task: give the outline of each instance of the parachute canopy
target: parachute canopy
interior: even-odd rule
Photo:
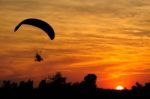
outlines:
[[[22,21],[15,27],[14,32],[18,30],[22,24],[25,24],[34,26],[39,28],[46,32],[51,40],[53,40],[55,37],[55,33],[52,27],[47,23],[39,19],[31,18],[27,19],[26,19]]]

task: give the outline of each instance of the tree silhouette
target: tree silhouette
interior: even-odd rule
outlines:
[[[96,88],[96,80],[97,78],[95,74],[88,74],[88,75],[84,77],[84,81],[81,82],[81,86],[82,86],[87,89],[91,90]]]
[[[46,89],[47,83],[46,85],[46,80],[41,80],[39,84],[39,89],[42,90]]]
[[[133,85],[131,90],[127,90],[119,91],[114,90],[97,88],[96,84],[97,76],[94,74],[88,74],[84,77],[83,81],[74,83],[66,82],[66,77],[65,77],[60,73],[58,72],[53,76],[46,79],[40,81],[38,88],[33,88],[33,82],[32,80],[24,81],[20,81],[19,85],[15,82],[11,82],[10,80],[6,80],[2,82],[2,84],[0,88],[0,98],[6,99],[9,98],[20,99],[37,98],[44,99],[55,98],[53,99],[61,98],[65,98],[70,99],[75,98],[79,99],[82,98],[87,99],[85,98],[98,99],[126,99],[130,98],[135,99],[150,99],[150,82],[146,83],[143,87],[140,83],[136,82],[134,86]]]

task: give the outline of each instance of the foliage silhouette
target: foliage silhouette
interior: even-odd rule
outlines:
[[[147,83],[143,86],[139,83],[138,82],[133,85],[131,90],[126,89],[121,91],[114,90],[110,89],[107,89],[97,88],[96,84],[96,80],[97,78],[95,74],[89,74],[85,76],[83,81],[74,83],[69,82],[65,81],[68,80],[60,73],[56,73],[55,75],[46,79],[41,80],[38,87],[36,88],[33,87],[33,82],[32,80],[24,81],[20,81],[20,83],[12,82],[10,80],[6,80],[1,84],[0,91],[0,98],[3,99],[11,98],[18,99],[36,98],[40,99],[44,99],[55,98],[53,99],[62,98],[72,99],[79,98],[79,99],[82,98],[101,99],[125,99],[129,98],[136,99],[150,99],[150,82]]]

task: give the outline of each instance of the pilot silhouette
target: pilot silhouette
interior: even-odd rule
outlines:
[[[44,60],[43,59],[42,56],[38,53],[36,53],[35,57],[35,61],[36,61],[40,62]]]

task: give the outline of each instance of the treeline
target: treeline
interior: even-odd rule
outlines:
[[[0,98],[3,99],[11,99],[9,98],[18,99],[27,99],[34,98],[47,99],[51,98],[54,99],[60,98],[75,99],[85,98],[92,99],[125,99],[129,98],[138,99],[150,99],[150,82],[145,84],[143,87],[140,83],[135,83],[137,84],[133,85],[131,90],[126,89],[121,91],[97,88],[96,84],[96,80],[97,78],[95,74],[89,74],[84,77],[83,81],[76,83],[66,82],[66,77],[62,76],[61,73],[57,73],[52,77],[47,78],[49,79],[45,79],[41,80],[37,88],[34,88],[33,85],[34,84],[32,80],[24,81],[19,82],[21,83],[12,82],[8,80],[3,81],[1,86],[0,89]]]

